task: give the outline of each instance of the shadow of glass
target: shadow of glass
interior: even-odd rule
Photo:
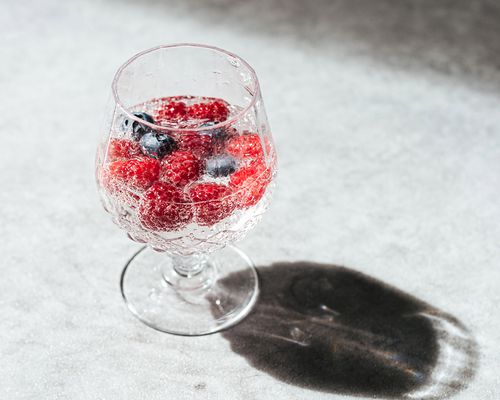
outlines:
[[[259,269],[262,286],[259,301],[254,311],[241,324],[221,334],[230,342],[232,350],[246,358],[254,367],[288,383],[319,391],[377,397],[397,398],[434,399],[448,397],[465,388],[474,376],[478,358],[476,342],[467,329],[455,318],[409,295],[361,273],[342,267],[304,262],[278,263]],[[240,284],[237,274],[223,280],[227,290]]]

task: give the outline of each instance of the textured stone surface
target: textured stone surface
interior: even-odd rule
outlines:
[[[259,265],[298,260],[343,265],[370,275],[458,318],[476,339],[480,355],[478,370],[466,389],[453,396],[457,399],[498,399],[499,395],[500,290],[500,111],[500,8],[495,1],[333,1],[214,1],[86,1],[26,0],[0,3],[0,108],[2,112],[2,144],[0,148],[0,233],[3,259],[0,283],[0,398],[10,399],[312,399],[349,398],[349,394],[318,392],[280,380],[248,363],[221,334],[198,338],[172,337],[146,328],[127,312],[119,295],[118,280],[123,264],[138,248],[108,220],[97,199],[93,177],[93,160],[112,76],[118,65],[135,52],[166,42],[205,42],[229,49],[247,59],[258,72],[280,157],[280,182],[272,207],[261,223],[241,245]]]

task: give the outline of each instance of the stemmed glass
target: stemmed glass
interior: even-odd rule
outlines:
[[[259,290],[258,277],[252,261],[240,250],[229,244],[242,238],[259,220],[269,204],[276,171],[276,155],[257,78],[252,68],[238,56],[211,46],[188,44],[158,46],[137,54],[122,65],[117,72],[112,85],[113,103],[109,121],[97,150],[96,173],[99,192],[104,208],[133,241],[147,244],[129,260],[122,273],[121,286],[123,297],[130,311],[144,323],[157,330],[180,335],[202,335],[222,330],[242,320],[255,304]],[[238,276],[237,281],[227,285],[227,276]]]

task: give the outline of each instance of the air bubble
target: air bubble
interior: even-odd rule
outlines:
[[[231,65],[235,67],[238,67],[242,64],[240,64],[239,60],[236,59],[232,57],[229,57],[228,60]]]

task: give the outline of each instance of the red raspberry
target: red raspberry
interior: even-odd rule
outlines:
[[[108,150],[108,161],[113,161],[121,159],[128,159],[140,156],[141,155],[141,151],[139,143],[137,142],[126,139],[111,139],[109,143]]]
[[[221,122],[226,120],[229,114],[229,110],[225,102],[221,100],[216,100],[206,103],[198,103],[191,105],[188,109],[187,114],[189,118],[194,119],[205,120],[209,120],[215,122]]]
[[[163,121],[173,122],[177,122],[185,119],[185,117],[187,112],[187,108],[186,103],[182,102],[171,101],[161,106],[157,112],[156,116],[156,120],[160,122]]]
[[[145,192],[140,202],[138,215],[141,223],[145,228],[158,231],[177,230],[188,224],[193,219],[193,212],[191,207],[182,191],[174,186],[164,182],[156,182]]]
[[[181,150],[188,151],[192,153],[199,158],[204,158],[213,153],[214,149],[212,139],[209,135],[204,135],[194,132],[185,132],[180,134],[179,140],[179,147]]]
[[[154,183],[159,177],[160,167],[158,160],[145,157],[126,160],[120,160],[112,162],[108,165],[108,174],[111,186],[125,186],[125,187],[137,190],[145,190]]]
[[[160,179],[163,181],[168,181],[177,186],[184,186],[196,180],[200,177],[202,168],[200,161],[192,153],[185,151],[175,151],[161,161],[161,166]]]
[[[234,192],[238,192],[235,196],[237,199],[238,205],[242,208],[250,207],[258,203],[264,194],[265,190],[271,179],[271,174],[269,169],[263,164],[259,162],[254,162],[248,166],[240,169],[230,176],[230,185],[233,189]]]
[[[228,142],[226,147],[226,151],[230,154],[241,159],[260,160],[264,159],[264,154],[262,144],[259,135],[254,133],[249,133],[242,135],[231,138]]]
[[[99,175],[98,174],[99,183],[108,193],[116,198],[116,200],[123,204],[125,204],[134,209],[138,208],[138,202],[140,198],[136,193],[126,187],[111,176],[109,171],[105,169],[101,169]]]
[[[190,199],[193,201],[195,210],[196,220],[199,225],[210,226],[220,221],[230,215],[233,211],[235,206],[231,190],[227,186],[214,183],[202,183],[189,188],[188,192]]]

